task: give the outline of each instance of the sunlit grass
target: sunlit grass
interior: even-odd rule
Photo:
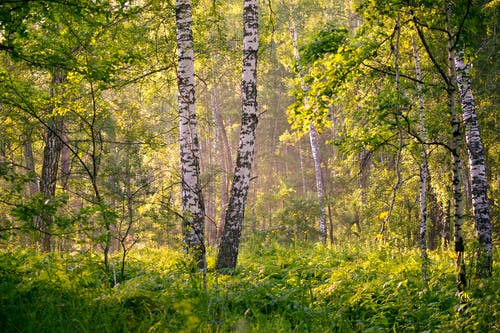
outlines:
[[[127,264],[126,280],[113,287],[112,272],[105,273],[98,256],[89,253],[53,254],[40,254],[26,249],[0,253],[0,332],[222,332],[226,331],[249,332],[453,332],[457,331],[492,332],[500,330],[498,264],[495,264],[495,277],[490,280],[472,280],[470,288],[460,301],[455,295],[453,255],[446,251],[430,252],[429,282],[425,285],[420,276],[421,263],[418,251],[392,249],[386,246],[360,245],[339,245],[327,247],[312,243],[293,246],[286,246],[270,241],[245,245],[241,252],[238,268],[230,275],[221,275],[214,272],[215,250],[209,249],[208,270],[205,283],[201,274],[185,261],[182,253],[169,249],[144,249],[133,252]]]

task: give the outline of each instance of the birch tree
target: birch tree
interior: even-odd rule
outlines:
[[[194,68],[194,59],[192,31],[192,14],[190,0],[176,0],[176,23],[178,55],[178,70],[177,68],[179,114],[180,128],[179,132],[181,163],[182,203],[182,213],[183,219],[182,224],[185,252],[193,254],[200,268],[205,268],[204,227],[204,205],[201,188],[199,158],[199,145],[196,126]]]
[[[417,86],[419,114],[419,125],[420,139],[422,140],[421,149],[421,159],[419,192],[420,220],[419,232],[420,238],[420,245],[422,260],[422,277],[425,282],[427,279],[427,262],[428,258],[427,253],[427,243],[426,239],[427,235],[427,198],[426,194],[427,190],[427,181],[429,172],[427,156],[427,134],[425,126],[425,108],[422,83],[422,74],[420,65],[418,49],[416,43],[415,38],[412,37],[413,57],[414,57],[416,77],[418,81]]]
[[[319,227],[322,244],[326,244],[327,235],[326,224],[326,216],[324,202],[324,192],[323,179],[321,167],[321,159],[319,147],[318,137],[318,133],[314,125],[310,123],[309,128],[309,132],[311,148],[313,157],[315,174],[317,194],[318,199],[320,207],[320,222]]]
[[[457,255],[457,259],[456,263],[457,267],[457,286],[458,292],[462,292],[465,288],[467,284],[467,279],[464,255],[465,245],[462,229],[463,219],[462,161],[460,155],[460,147],[463,139],[460,126],[456,103],[456,75],[454,63],[455,55],[455,42],[453,34],[451,32],[451,16],[452,12],[451,5],[448,3],[445,9],[445,22],[447,34],[447,60],[445,69],[439,63],[435,55],[432,51],[425,35],[422,29],[422,25],[418,18],[413,14],[412,19],[419,37],[431,61],[446,85],[447,103],[447,108],[449,115],[449,121],[451,129],[451,139],[447,147],[451,153],[452,157],[452,183],[454,234],[454,248]]]
[[[463,219],[463,205],[462,167],[462,163],[460,155],[460,146],[463,138],[460,127],[460,123],[456,107],[456,74],[454,66],[455,51],[454,50],[454,42],[450,37],[448,40],[448,85],[447,89],[448,99],[448,110],[450,114],[450,123],[452,131],[452,138],[450,144],[453,162],[452,167],[452,185],[454,201],[454,237],[455,251],[457,254],[457,286],[458,292],[462,292],[465,288],[467,284],[467,280],[465,262],[464,256],[465,246],[462,229]],[[451,7],[448,6],[446,15],[447,17],[447,29],[450,30],[450,25]]]
[[[243,12],[243,55],[241,88],[242,104],[242,118],[234,176],[228,206],[225,217],[225,223],[216,264],[216,270],[231,269],[236,267],[242,227],[244,219],[245,207],[251,176],[252,165],[255,151],[256,129],[258,121],[257,108],[257,56],[259,44],[258,39],[258,0],[245,0]]]
[[[464,52],[461,50],[456,53],[454,58],[461,105],[463,114],[463,121],[465,129],[465,135],[469,162],[470,174],[472,186],[472,200],[476,233],[479,245],[477,252],[477,269],[476,273],[478,277],[492,277],[492,246],[491,223],[489,212],[489,206],[487,192],[486,168],[485,163],[484,150],[479,129],[474,98],[471,89],[471,83],[468,66],[464,59]]]

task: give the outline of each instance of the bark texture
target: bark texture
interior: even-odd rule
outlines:
[[[63,122],[62,116],[54,115],[47,121],[47,127],[44,142],[44,146],[42,166],[39,185],[39,191],[43,194],[45,202],[50,203],[54,197],[56,192],[56,187],[58,176],[58,170],[60,157],[63,144],[61,140],[62,136]],[[40,216],[36,219],[37,228],[42,232],[42,250],[46,252],[51,250],[51,230],[53,222],[53,218],[48,209],[43,211]],[[56,88],[65,81],[65,76],[58,70],[54,70],[52,81],[51,95],[54,97]]]
[[[460,154],[460,146],[463,138],[461,132],[459,119],[456,107],[456,74],[454,64],[455,55],[453,42],[450,38],[448,41],[448,76],[449,80],[447,88],[447,105],[450,116],[450,123],[452,131],[452,136],[450,146],[452,157],[452,184],[454,213],[454,248],[457,255],[457,275],[456,279],[458,293],[464,291],[467,285],[467,279],[465,262],[464,258],[465,244],[462,231],[463,217],[463,202],[462,179],[461,175],[462,171],[461,165],[462,165]],[[451,8],[447,9],[448,30],[450,25],[449,21]]]
[[[468,66],[464,60],[463,51],[459,51],[455,56],[455,65],[461,105],[463,114],[463,119],[467,149],[469,160],[470,176],[472,188],[472,200],[476,233],[479,245],[477,253],[477,277],[488,277],[492,276],[492,246],[491,223],[489,211],[489,204],[487,194],[487,183],[484,150],[480,134],[474,99],[471,89],[471,83]]]
[[[428,184],[427,183],[429,171],[427,157],[427,134],[425,126],[425,106],[421,83],[422,79],[422,76],[420,64],[418,50],[415,39],[412,38],[413,53],[415,65],[415,69],[417,78],[420,82],[417,84],[417,88],[419,104],[419,125],[420,139],[422,140],[421,149],[421,159],[419,195],[420,213],[420,224],[419,229],[421,254],[422,258],[422,276],[424,281],[427,281],[427,263],[428,259],[427,252],[427,200],[426,196]]]
[[[320,154],[318,138],[318,134],[316,129],[313,124],[309,124],[309,130],[310,142],[314,164],[316,184],[317,194],[320,207],[321,211],[320,216],[320,222],[319,227],[321,240],[323,244],[326,244],[327,235],[326,220],[326,215],[324,203],[324,192],[323,179],[321,167],[321,158]]]
[[[177,31],[178,65],[177,73],[179,94],[178,95],[180,130],[181,175],[182,189],[183,225],[183,236],[186,252],[193,255],[200,268],[205,268],[204,225],[204,204],[201,190],[199,156],[199,144],[197,134],[197,125],[195,109],[194,57],[192,45],[192,14],[190,0],[176,0],[176,25]]]
[[[244,28],[243,35],[243,56],[241,89],[242,99],[242,118],[235,170],[228,206],[226,213],[224,228],[216,264],[216,270],[236,268],[236,266],[246,202],[250,181],[252,164],[254,158],[256,131],[258,121],[257,110],[257,64],[258,42],[258,0],[245,0],[243,15]]]

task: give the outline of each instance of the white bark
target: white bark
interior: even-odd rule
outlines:
[[[476,233],[479,244],[477,256],[477,275],[481,277],[488,277],[492,275],[492,246],[491,223],[489,211],[489,204],[487,194],[487,187],[486,170],[483,146],[478,123],[474,99],[471,89],[471,84],[468,67],[464,60],[463,49],[455,55],[455,65],[462,109],[469,163],[472,191],[472,200]]]
[[[192,17],[190,0],[176,0],[176,9],[177,40],[178,54],[178,67],[177,71],[179,92],[178,96],[180,128],[179,138],[180,142],[182,195],[183,217],[183,235],[187,253],[192,251],[200,267],[204,267],[205,258],[204,243],[204,207],[201,188],[199,158],[199,144],[197,136],[195,102],[194,67],[194,54],[192,46]]]
[[[467,280],[465,262],[464,258],[465,244],[462,231],[463,217],[463,195],[462,186],[460,148],[462,137],[460,127],[460,123],[456,108],[456,74],[454,64],[455,55],[454,48],[454,42],[450,37],[448,40],[448,76],[449,80],[447,88],[448,99],[447,104],[450,115],[450,123],[452,130],[452,138],[450,144],[453,162],[452,167],[452,186],[454,202],[454,246],[457,257],[457,289],[459,293],[463,291],[467,284]],[[450,19],[451,15],[451,6],[448,4],[447,13],[447,30],[450,31],[451,27]]]
[[[326,224],[326,214],[324,204],[324,192],[323,179],[321,167],[321,159],[318,140],[318,134],[316,129],[313,124],[309,124],[309,129],[310,141],[315,171],[316,186],[318,199],[321,211],[320,216],[320,222],[319,227],[321,240],[323,244],[326,244],[327,233]]]
[[[226,213],[224,229],[216,264],[218,270],[236,267],[239,246],[247,196],[250,183],[251,171],[255,149],[256,129],[258,121],[257,110],[257,66],[258,38],[258,0],[245,0],[243,15],[244,28],[243,33],[243,55],[241,91],[242,99],[242,119],[235,171],[231,191],[231,195]]]
[[[422,76],[418,51],[415,39],[412,38],[413,53],[415,65],[416,76],[419,82],[417,84],[417,88],[419,104],[419,126],[420,138],[422,142],[421,147],[421,160],[419,197],[420,209],[420,224],[419,228],[420,242],[420,246],[422,258],[422,276],[425,282],[427,279],[427,243],[426,239],[427,235],[427,200],[426,196],[428,175],[427,146],[426,142],[427,140],[427,134],[425,126],[425,107],[422,89]]]

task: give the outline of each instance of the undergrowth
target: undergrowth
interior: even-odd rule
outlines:
[[[91,253],[60,253],[40,254],[28,249],[19,249],[0,253],[0,332],[304,332],[500,332],[500,314],[498,292],[500,288],[498,263],[494,268],[494,278],[487,280],[472,280],[468,290],[460,299],[456,298],[454,261],[452,252],[443,251],[430,253],[429,279],[426,285],[421,281],[419,253],[415,251],[400,251],[385,247],[370,248],[363,245],[325,247],[314,244],[287,246],[267,242],[246,247],[241,251],[238,268],[229,275],[221,275],[214,272],[215,252],[208,254],[209,267],[205,282],[201,274],[183,259],[182,253],[167,249],[143,249],[131,254],[126,273],[126,280],[114,286],[112,272],[107,273],[102,269],[99,257]]]

